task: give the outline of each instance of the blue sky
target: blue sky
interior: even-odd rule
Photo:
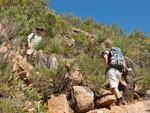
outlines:
[[[95,18],[94,19],[94,21],[99,22],[99,23],[104,22],[107,24],[117,23],[120,27],[123,27],[126,31],[126,33],[128,33],[132,32],[133,28],[136,28],[141,30],[147,34],[149,37],[150,35],[150,0],[50,0],[50,8],[54,10],[59,13],[64,12],[74,12],[75,15],[83,17],[86,16]]]

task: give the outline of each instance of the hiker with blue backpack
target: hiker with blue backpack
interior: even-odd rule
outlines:
[[[132,71],[132,68],[128,68],[126,64],[125,63],[124,56],[123,56],[121,51],[120,48],[116,47],[112,47],[110,51],[105,50],[101,53],[101,57],[104,58],[104,63],[106,71],[105,74],[105,76],[108,71],[108,76],[110,87],[112,92],[115,96],[116,97],[116,101],[115,104],[118,105],[122,105],[120,104],[124,105],[126,104],[124,99],[122,95],[120,93],[118,87],[120,80],[121,82],[122,73],[125,71]]]
[[[39,43],[42,39],[42,36],[40,36],[42,31],[43,31],[43,28],[39,26],[39,27],[36,28],[36,32],[34,32],[27,36],[27,45],[28,49],[26,53],[26,55],[25,55],[23,60],[26,61],[27,60],[29,56],[31,56],[33,52],[36,52],[36,48]]]

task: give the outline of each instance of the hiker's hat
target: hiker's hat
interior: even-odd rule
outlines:
[[[35,30],[39,30],[43,31],[43,27],[39,26],[35,28],[37,29]]]
[[[106,50],[103,50],[100,55],[100,56],[102,59],[104,54],[108,54],[110,52]]]

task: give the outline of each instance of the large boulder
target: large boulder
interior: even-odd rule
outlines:
[[[55,54],[48,55],[46,54],[41,50],[39,52],[38,50],[36,57],[35,55],[36,59],[36,66],[43,68],[43,67],[47,67],[49,70],[50,68],[57,69],[58,67],[57,58]]]
[[[134,70],[129,72],[127,71],[124,72],[122,77],[124,78],[126,85],[125,85],[121,83],[119,85],[119,90],[123,91],[123,96],[124,96],[126,101],[129,103],[133,101],[134,99],[134,95],[135,81],[135,75],[137,72],[139,68],[133,61],[126,57],[125,58],[127,67],[130,67]]]
[[[94,108],[94,94],[93,93],[89,88],[80,86],[74,86],[73,89],[73,96],[75,100],[75,110],[78,112],[85,112]]]
[[[111,105],[115,102],[116,99],[115,99],[114,95],[106,95],[104,96],[103,96],[95,102],[95,106],[98,107],[110,106]]]
[[[23,68],[22,69],[22,70],[26,70],[28,72],[34,67],[28,62],[21,60],[18,62],[19,67]]]
[[[136,65],[136,63],[129,58],[127,57],[125,57],[125,59],[127,67],[131,67],[132,68],[134,73],[137,73],[139,69],[139,67],[140,66]]]
[[[48,100],[48,108],[51,113],[69,113],[69,106],[65,95],[63,94],[60,95],[56,97],[50,97],[52,98]]]
[[[72,84],[77,85],[81,85],[84,81],[84,79],[82,75],[79,71],[75,70],[75,71],[72,70],[69,74],[68,76],[69,78],[72,82]]]
[[[119,87],[119,89],[123,91],[123,95],[126,101],[128,102],[132,102],[134,99],[134,95],[135,81],[135,73],[133,72],[134,71],[128,72],[127,71],[123,73],[123,76],[125,80],[126,84],[126,86],[124,87]]]
[[[64,90],[65,90],[65,94],[68,95],[70,95],[72,87],[74,86],[83,85],[84,83],[84,79],[81,73],[77,70],[71,70],[70,72],[65,75],[65,76],[68,80],[67,84]]]

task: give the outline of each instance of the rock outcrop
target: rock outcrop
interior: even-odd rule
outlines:
[[[52,98],[48,100],[48,108],[50,112],[51,110],[51,113],[69,113],[69,106],[65,95],[63,94],[60,95],[56,97],[50,97]]]
[[[129,58],[127,57],[125,57],[125,59],[127,66],[132,68],[134,73],[137,73],[139,69],[139,67],[140,66],[136,65],[136,63]]]
[[[75,101],[75,110],[78,112],[85,112],[90,110],[94,108],[94,94],[93,93],[89,88],[80,86],[74,86],[73,89],[73,94]]]
[[[132,102],[134,99],[134,94],[135,82],[135,78],[134,80],[135,76],[134,72],[126,72],[122,74],[124,75],[123,76],[125,80],[126,84],[126,86],[120,87],[119,85],[119,90],[122,90],[123,91],[123,95],[126,101],[128,102]]]
[[[58,67],[57,58],[55,54],[48,55],[46,54],[41,50],[39,51],[38,52],[36,58],[36,66],[43,68],[43,67],[47,67],[48,69],[52,68],[53,69],[57,69]]]

